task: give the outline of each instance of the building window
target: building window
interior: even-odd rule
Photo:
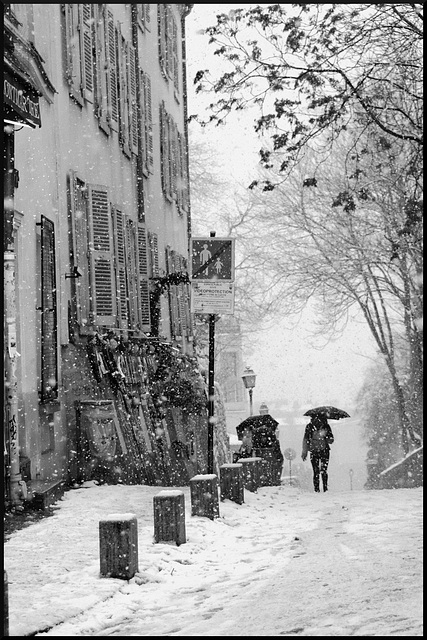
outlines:
[[[112,204],[109,199],[107,186],[86,184],[72,172],[69,182],[69,187],[72,269],[76,266],[81,276],[72,280],[72,296],[75,322],[79,325],[80,334],[90,333],[92,327],[116,327],[137,331],[148,331],[150,327],[148,282],[147,239],[144,226],[135,224],[123,211],[122,207]]]
[[[178,30],[175,18],[172,11],[172,5],[164,4],[158,4],[158,30],[159,56],[160,68],[165,79],[173,82],[175,93],[177,95],[179,91],[180,74],[179,73],[178,36]]]
[[[144,175],[147,177],[153,172],[153,129],[152,108],[151,85],[151,79],[149,75],[140,69],[140,107],[142,127],[141,136],[141,164]]]
[[[93,5],[89,4],[62,4],[64,15],[64,51],[65,77],[69,87],[70,94],[81,106],[86,102],[94,103],[94,26]]]
[[[164,102],[160,104],[160,142],[161,164],[161,175],[162,191],[169,202],[175,201],[177,206],[178,211],[181,215],[185,211],[189,211],[189,193],[187,159],[187,151],[185,141],[185,137],[179,132],[176,124],[166,110]]]
[[[57,399],[58,395],[58,369],[57,346],[57,299],[55,261],[55,241],[54,224],[42,215],[41,218],[41,334],[41,382],[40,397],[41,403]]]

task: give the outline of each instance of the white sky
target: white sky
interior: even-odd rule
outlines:
[[[336,491],[317,494],[286,486],[264,487],[253,493],[245,490],[245,502],[241,506],[228,500],[219,503],[220,516],[214,520],[191,515],[190,489],[184,486],[187,542],[178,547],[173,543],[154,543],[153,498],[163,487],[133,486],[97,486],[91,482],[65,493],[53,515],[11,535],[4,548],[4,566],[9,579],[10,636],[255,636],[423,636],[422,561],[422,488],[372,491]],[[98,523],[110,514],[136,514],[138,527],[139,571],[130,581],[100,577]]]

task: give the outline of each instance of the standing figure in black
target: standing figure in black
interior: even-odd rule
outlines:
[[[325,416],[320,415],[316,415],[311,418],[310,423],[306,426],[302,444],[302,460],[305,461],[309,451],[313,470],[313,483],[315,492],[320,492],[320,475],[322,476],[323,492],[328,491],[328,475],[327,471],[329,462],[330,452],[330,446],[334,441],[334,437],[330,426]]]

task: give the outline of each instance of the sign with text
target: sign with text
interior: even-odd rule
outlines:
[[[203,314],[234,314],[234,283],[230,282],[206,281],[198,282],[193,281],[191,287],[191,312]]]
[[[190,248],[191,260],[191,268],[190,277],[192,281],[219,281],[234,282],[234,238],[219,238],[215,237],[199,238],[191,238]]]

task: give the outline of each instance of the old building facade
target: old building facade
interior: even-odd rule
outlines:
[[[17,505],[32,488],[96,477],[115,481],[172,484],[185,482],[191,474],[205,470],[206,393],[194,352],[187,265],[191,228],[186,119],[185,19],[193,5],[95,4],[5,4],[5,193],[5,400],[6,502]]]

